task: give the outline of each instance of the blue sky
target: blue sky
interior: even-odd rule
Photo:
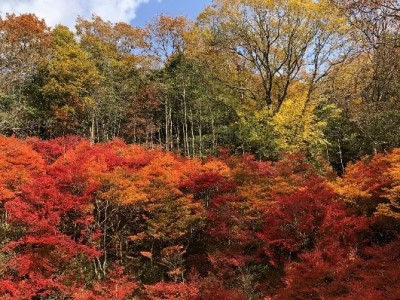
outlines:
[[[0,0],[0,15],[4,16],[7,13],[13,13],[17,14],[26,13],[34,13],[40,18],[44,18],[46,22],[49,26],[53,27],[57,24],[63,24],[73,28],[78,15],[86,19],[90,19],[93,14],[100,16],[105,20],[116,22],[126,22],[138,26],[143,26],[150,21],[157,15],[163,14],[175,16],[180,15],[187,16],[193,20],[207,5],[211,4],[212,0]]]
[[[162,14],[170,15],[174,16],[181,15],[186,16],[193,20],[206,6],[211,4],[213,2],[210,0],[163,0],[160,2],[157,0],[150,0],[150,2],[139,6],[136,13],[137,15],[135,19],[131,23],[137,26],[142,26],[151,21],[153,17]]]

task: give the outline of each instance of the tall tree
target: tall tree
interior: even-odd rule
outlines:
[[[399,45],[400,38],[398,32],[400,26],[398,1],[384,0],[380,1],[334,1],[346,16],[353,32],[352,36],[355,53],[346,65],[336,66],[326,80],[325,91],[325,97],[335,104],[342,111],[339,118],[332,119],[326,133],[330,144],[329,155],[334,165],[341,165],[342,172],[347,162],[354,160],[364,155],[385,151],[400,145],[397,130],[400,123],[399,90]]]
[[[34,14],[23,14],[18,16],[14,15],[7,15],[3,18],[0,18],[0,91],[0,113],[1,117],[0,126],[0,131],[7,134],[14,133],[23,135],[32,134],[31,125],[27,119],[29,97],[24,94],[26,84],[30,82],[37,71],[39,65],[47,56],[50,39],[50,31],[43,20],[38,19]]]
[[[227,82],[235,89],[244,96],[254,100],[271,110],[273,114],[277,113],[288,96],[290,86],[300,79],[309,81],[309,99],[317,82],[321,80],[329,70],[332,63],[342,61],[346,52],[345,23],[338,10],[326,1],[295,1],[290,0],[270,1],[248,0],[216,0],[213,5],[207,8],[199,17],[199,21],[205,32],[211,50],[222,56],[226,66],[219,69],[227,74],[237,73],[239,77],[237,82]],[[257,85],[248,85],[241,79],[240,74],[246,76],[246,73],[256,81]],[[222,73],[217,71],[218,65],[214,69],[221,78],[228,78]],[[230,72],[226,72],[229,65],[233,67]]]
[[[48,61],[44,62],[39,73],[36,77],[30,88],[30,92],[37,95],[33,98],[31,104],[34,109],[34,113],[32,117],[40,120],[38,126],[38,134],[43,137],[49,137],[74,133],[79,133],[83,135],[87,135],[90,127],[90,115],[94,105],[93,100],[93,92],[98,83],[100,78],[95,65],[90,59],[88,53],[81,49],[73,34],[67,27],[59,25],[52,31],[51,38],[51,53]]]
[[[144,52],[148,47],[146,40],[147,34],[146,30],[129,25],[125,23],[113,23],[105,21],[97,16],[93,16],[91,20],[86,20],[78,18],[76,26],[81,47],[90,54],[90,57],[96,66],[101,78],[93,94],[94,105],[91,116],[92,122],[91,134],[92,140],[101,141],[109,140],[120,135],[124,126],[130,127],[131,123],[135,123],[135,119],[129,119],[127,113],[130,109],[127,109],[132,103],[144,73],[146,73],[149,62]]]

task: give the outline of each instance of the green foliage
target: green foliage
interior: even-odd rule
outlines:
[[[264,109],[253,113],[252,115],[243,113],[237,123],[238,131],[235,136],[241,144],[237,145],[243,153],[248,152],[256,154],[258,158],[275,158],[277,154],[276,135],[276,130],[271,121],[271,113],[269,109]]]
[[[99,75],[94,64],[90,59],[88,54],[82,50],[76,40],[74,35],[67,27],[59,25],[52,31],[51,38],[50,59],[42,64],[40,70],[36,75],[34,80],[28,88],[28,92],[32,92],[32,99],[30,100],[33,110],[31,118],[39,121],[39,134],[43,137],[47,137],[63,135],[78,132],[84,134],[88,131],[88,127],[90,112],[93,108],[93,91],[99,80]]]

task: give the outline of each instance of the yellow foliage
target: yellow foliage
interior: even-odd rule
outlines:
[[[334,188],[336,193],[346,202],[350,203],[355,204],[361,199],[365,199],[370,197],[371,195],[369,191],[364,189],[360,185],[356,183],[352,183],[342,184],[342,180],[339,179],[337,183],[332,185]]]
[[[394,149],[387,157],[390,164],[390,167],[388,171],[388,175],[390,175],[393,181],[390,188],[385,189],[385,195],[389,202],[390,203],[382,203],[378,205],[377,213],[383,215],[388,216],[396,219],[400,221],[400,201],[399,203],[400,195],[400,149]]]
[[[231,170],[226,164],[221,161],[216,160],[212,160],[207,162],[202,166],[205,171],[218,173],[219,174],[223,176],[228,178],[231,177]]]
[[[280,111],[274,116],[272,122],[277,134],[277,144],[281,150],[288,153],[305,152],[310,150],[317,151],[323,148],[327,143],[324,137],[323,131],[327,124],[325,121],[319,120],[315,114],[316,103],[307,103],[307,98],[305,93],[300,91],[294,94],[282,104]]]

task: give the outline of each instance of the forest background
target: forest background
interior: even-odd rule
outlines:
[[[282,153],[303,152],[314,159],[323,158],[341,173],[347,163],[368,154],[386,151],[398,145],[399,111],[397,100],[399,91],[398,8],[396,1],[349,2],[311,1],[215,1],[214,5],[204,10],[195,22],[182,17],[159,16],[142,29],[123,23],[114,24],[95,16],[90,21],[78,18],[75,33],[60,24],[52,29],[33,15],[9,15],[1,20],[0,102],[1,114],[0,133],[21,137],[34,136],[47,139],[70,134],[85,136],[96,142],[103,142],[118,137],[128,142],[160,147],[192,157],[202,157],[215,153],[219,147],[228,147],[235,153],[253,153],[260,159],[276,159]]]

